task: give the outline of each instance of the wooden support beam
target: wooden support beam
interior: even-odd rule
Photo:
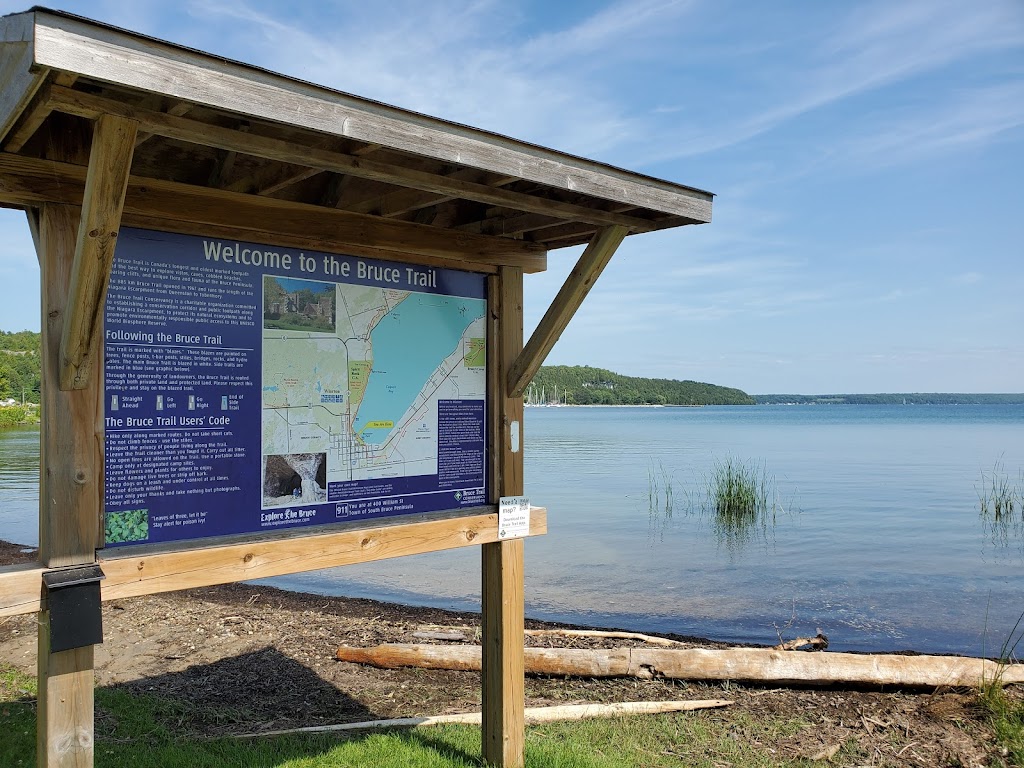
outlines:
[[[96,122],[85,185],[81,219],[73,263],[68,304],[70,312],[65,319],[61,341],[60,385],[62,389],[83,389],[89,384],[91,364],[89,353],[102,322],[103,302],[111,269],[134,149],[137,123],[123,118],[103,114]]]
[[[482,752],[485,763],[502,768],[521,768],[524,763],[524,719],[525,697],[524,666],[524,543],[522,539],[511,539],[483,545],[482,550]],[[500,435],[496,439],[499,456],[497,496],[514,496],[523,494],[523,454],[522,443],[523,397],[512,397],[506,387],[508,365],[521,352],[523,333],[523,272],[515,268],[503,268],[491,283],[498,288],[490,298],[492,316],[497,318],[498,327],[497,392],[492,392],[494,407],[500,411]]]
[[[230,228],[247,233],[252,241],[274,243],[283,238],[295,237],[323,243],[327,251],[348,243],[404,254],[417,254],[472,263],[521,266],[527,273],[546,269],[546,249],[540,244],[446,231],[428,226],[329,209],[319,206],[134,176],[129,178],[124,207],[125,222],[129,224],[134,217],[144,217],[151,222],[165,220],[170,231],[176,231],[181,222]],[[86,173],[81,166],[0,153],[0,202],[25,207],[33,207],[45,202],[77,203],[82,199]]]
[[[81,210],[77,205],[43,204],[38,212],[36,239],[40,264],[42,323],[42,378],[40,448],[39,573],[34,583],[13,569],[6,574],[9,589],[0,589],[8,598],[10,586],[28,586],[33,608],[39,610],[37,670],[38,690],[37,731],[37,766],[44,768],[91,768],[93,752],[93,649],[89,647],[51,654],[49,644],[50,613],[42,594],[42,570],[95,562],[103,497],[102,466],[103,458],[102,431],[95,416],[102,407],[102,385],[95,378],[86,389],[65,391],[58,386],[61,367],[60,345],[65,325],[74,308],[68,303]],[[56,114],[49,120],[44,150],[52,159],[74,163],[87,163],[91,130],[83,122]]]
[[[358,256],[388,260],[399,258],[410,263],[454,269],[473,271],[486,274],[496,274],[499,268],[490,262],[466,260],[452,256],[432,256],[410,251],[396,255],[396,251],[360,244],[331,241],[295,231],[286,235],[276,231],[272,236],[274,245],[286,248],[310,249],[349,256]],[[231,226],[190,222],[173,218],[144,216],[127,213],[122,216],[122,225],[158,231],[242,241],[257,239],[252,230]]]
[[[547,215],[529,213],[509,216],[505,215],[497,215],[477,221],[461,224],[454,228],[468,233],[495,236],[513,236],[548,227],[557,222]]]
[[[40,560],[47,568],[94,562],[102,500],[102,438],[96,427],[95,415],[100,404],[101,388],[95,380],[87,390],[62,391],[58,386],[61,330],[72,308],[67,304],[76,236],[80,217],[78,208],[46,204],[40,212],[39,227],[43,321],[43,373],[41,439],[40,522]],[[93,648],[89,647],[55,653],[49,651],[49,612],[40,597],[42,568],[33,585],[15,572],[7,576],[11,582],[31,587],[32,607],[39,610],[37,676],[38,681],[37,765],[44,768],[91,767],[93,751]]]
[[[193,104],[186,102],[180,102],[171,106],[166,113],[173,116],[178,117],[184,116],[193,109]],[[141,146],[155,135],[154,133],[138,132],[135,143],[136,149]]]
[[[468,221],[454,228],[466,232],[496,236],[517,236],[524,233],[541,231],[529,239],[548,242],[548,230],[557,227],[570,227],[577,237],[583,231],[589,235],[601,227],[593,227],[588,231],[579,224],[571,224],[567,225],[548,216],[536,214],[522,214],[510,215],[507,209],[493,208],[488,210],[486,217],[476,221]],[[608,209],[613,212],[622,213],[636,210],[635,206],[617,205]],[[663,228],[665,219],[659,219],[658,222],[651,222],[652,226]],[[667,220],[678,224],[678,217],[668,216]]]
[[[75,306],[69,303],[72,265],[79,222],[79,209],[69,206],[44,205],[40,220],[42,305],[43,313],[43,376],[41,433],[40,560],[46,567],[60,567],[94,562],[98,542],[97,531],[103,491],[100,479],[102,468],[102,434],[96,431],[95,414],[102,389],[93,381],[87,389],[63,390],[57,384],[62,365],[60,342],[68,317],[75,313]]]
[[[388,217],[396,216],[449,201],[457,198],[451,196],[426,192],[414,189],[403,189],[380,196],[376,196],[347,207],[349,211],[361,213],[371,213]],[[474,169],[458,169],[443,178],[481,183],[497,188],[518,180],[511,177],[500,177],[493,181],[485,181],[490,174]]]
[[[511,365],[506,385],[510,396],[521,398],[525,389],[589,292],[627,233],[623,227],[609,227],[598,232],[587,247],[535,330],[526,346]]]
[[[243,192],[260,195],[270,195],[278,191],[311,178],[324,172],[318,169],[273,163],[248,176],[227,185],[223,188],[229,191]]]
[[[133,554],[100,551],[98,561],[106,578],[100,583],[103,601],[282,575],[494,542],[498,540],[497,514],[490,509],[450,517],[428,517],[411,521],[398,520],[370,527],[356,526],[314,535],[296,533],[278,538],[213,546],[197,549],[177,548],[170,551]],[[47,569],[37,563],[0,568],[0,617],[30,613],[41,609],[40,594],[42,574]],[[547,532],[546,508],[531,508],[530,535],[541,535]]]
[[[37,261],[41,257],[40,234],[40,211],[36,208],[26,208],[25,211],[29,228],[33,243],[37,256]]]
[[[50,103],[50,84],[44,84],[36,94],[31,102],[16,123],[4,142],[3,149],[8,152],[15,153],[19,152],[38,130],[52,111]]]
[[[142,130],[188,142],[338,173],[345,173],[423,191],[549,215],[555,218],[605,225],[619,225],[635,231],[644,231],[648,223],[643,219],[497,188],[392,164],[384,163],[273,138],[243,133],[236,130],[142,109],[116,101],[54,86],[51,104],[55,110],[90,118],[109,113],[138,121]]]

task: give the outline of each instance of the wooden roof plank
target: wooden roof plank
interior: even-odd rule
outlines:
[[[13,152],[19,152],[35,134],[52,111],[50,103],[50,85],[44,84],[40,88],[7,135],[3,145],[4,151]]]
[[[293,234],[340,243],[359,244],[395,253],[409,253],[497,265],[521,266],[527,272],[543,271],[546,267],[546,248],[540,244],[446,231],[423,225],[336,210],[309,204],[230,192],[168,181],[130,176],[124,208],[126,214],[229,227],[248,232],[256,242],[274,242],[274,233]],[[32,207],[47,201],[81,205],[87,170],[82,166],[0,153],[0,204]]]
[[[449,201],[456,198],[449,195],[419,191],[414,189],[402,189],[382,196],[372,197],[348,207],[350,211],[364,213],[374,213],[384,216],[396,216],[426,207]],[[486,173],[475,169],[465,168],[444,175],[444,178],[483,183],[492,187],[499,187],[517,180],[510,177],[499,177],[491,182],[484,179]]]
[[[710,222],[712,194],[483,131],[406,111],[116,29],[74,18],[41,11],[35,13],[35,62],[40,65],[241,114],[362,141],[594,196]]]
[[[6,138],[45,80],[47,73],[46,69],[38,67],[35,62],[33,42],[34,36],[33,14],[25,13],[0,18],[0,94],[0,141]]]
[[[89,384],[93,363],[89,353],[102,322],[103,302],[110,273],[135,144],[137,124],[120,117],[105,115],[98,120],[94,132],[89,164],[84,185],[81,219],[73,261],[67,306],[71,309],[64,323],[60,344],[60,385],[62,390],[83,389]]]
[[[645,220],[638,218],[494,187],[458,178],[453,175],[446,176],[397,165],[375,161],[296,143],[142,109],[114,100],[54,86],[50,105],[56,110],[92,119],[101,114],[116,114],[138,121],[143,130],[171,138],[230,151],[236,151],[288,163],[353,175],[451,197],[514,208],[572,221],[582,221],[602,225],[622,225],[633,231],[645,231]]]

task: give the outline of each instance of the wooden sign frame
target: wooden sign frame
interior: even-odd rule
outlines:
[[[50,652],[50,610],[42,586],[45,573],[99,565],[103,600],[237,581],[466,546],[481,546],[483,649],[483,757],[491,765],[513,768],[523,765],[523,673],[524,539],[499,540],[496,504],[499,497],[523,495],[523,392],[626,235],[711,221],[710,193],[330,90],[60,12],[38,9],[0,19],[0,205],[26,211],[40,265],[42,301],[42,398],[39,563],[0,569],[0,616],[39,612],[38,766],[91,766],[93,761],[93,646]],[[456,514],[428,514],[276,536],[260,536],[146,553],[100,549],[104,489],[102,351],[103,305],[121,226],[233,239],[474,271],[487,275],[487,366],[490,505]],[[548,250],[586,243],[587,247],[528,342],[523,344],[523,274],[546,269]],[[529,536],[547,532],[547,510],[532,508]]]

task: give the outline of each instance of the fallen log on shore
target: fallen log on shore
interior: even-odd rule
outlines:
[[[1024,683],[1024,664],[1006,665],[987,660],[960,657],[879,655],[817,652],[808,653],[767,649],[672,649],[656,648],[576,649],[526,647],[524,668],[527,673],[552,676],[665,678],[695,680],[723,680],[793,684],[819,684],[846,683],[935,688],[949,686],[976,687],[984,683]],[[481,667],[480,646],[416,644],[385,644],[370,648],[340,647],[335,655],[339,660],[371,665],[380,668],[417,667],[435,669],[479,671]]]
[[[730,700],[713,699],[707,700],[627,702],[603,704],[582,704],[527,708],[524,712],[524,722],[529,725],[551,722],[613,717],[637,714],[650,714],[680,712],[724,707],[733,704]],[[425,717],[413,717],[305,727],[291,729],[238,734],[235,738],[249,738],[306,733],[315,733],[433,726],[447,724],[462,724],[479,725],[481,721],[481,712]]]
[[[665,638],[632,632],[620,631],[561,629],[525,629],[525,635],[534,637],[549,636],[556,636],[570,638],[626,639],[636,640],[655,645],[674,647],[684,646],[681,642]]]

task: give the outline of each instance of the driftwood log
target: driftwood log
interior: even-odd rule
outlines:
[[[813,650],[822,650],[827,649],[829,642],[827,637],[819,631],[815,637],[807,638],[799,637],[789,641],[784,641],[777,645],[773,646],[773,650],[795,650],[802,649],[806,647]]]
[[[712,699],[707,700],[629,702],[602,704],[583,704],[528,708],[524,712],[525,723],[530,725],[551,722],[613,717],[625,715],[667,713],[725,707],[733,703],[728,700]],[[472,713],[379,720],[240,734],[235,738],[249,738],[304,733],[315,733],[433,726],[447,724],[462,724],[479,725],[481,721],[481,712]]]
[[[670,639],[633,632],[621,631],[587,630],[563,629],[526,629],[524,635],[533,637],[548,636],[612,639],[629,639],[636,640],[651,644],[672,647],[678,647],[684,644]]]
[[[529,648],[525,648],[525,671],[533,674],[588,677],[657,677],[694,680],[764,681],[797,684],[855,683],[914,687],[977,686],[985,682],[1024,683],[1024,665],[1004,665],[981,659],[939,656],[868,655],[841,653],[798,653],[768,649],[663,649],[635,648],[597,649]],[[340,647],[336,653],[339,660],[387,668],[412,667],[455,670],[478,671],[481,665],[480,646],[385,644],[369,648]]]
[[[670,639],[633,632],[619,631],[565,629],[525,629],[524,634],[529,637],[554,636],[570,638],[631,639],[662,646],[671,647],[680,647],[685,644]],[[412,634],[413,638],[451,642],[468,642],[470,638],[467,632],[472,632],[472,628],[467,628],[466,632],[451,629],[446,630],[436,627],[426,627]],[[816,643],[816,639],[808,639],[798,638],[796,647]],[[827,638],[824,643],[827,647]]]

